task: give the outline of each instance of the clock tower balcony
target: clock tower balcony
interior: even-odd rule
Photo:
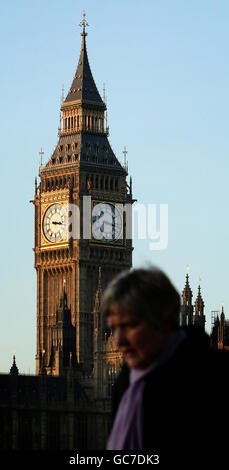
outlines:
[[[88,134],[99,135],[109,136],[109,127],[106,127],[106,129],[93,129],[90,127],[86,126],[82,126],[78,128],[64,129],[60,129],[59,127],[58,133],[59,137],[64,136],[76,134],[79,134],[83,132]]]

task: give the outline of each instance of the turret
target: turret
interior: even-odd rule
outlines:
[[[181,315],[181,326],[185,326],[192,325],[193,323],[193,314],[192,295],[193,297],[192,291],[189,284],[189,277],[188,273],[189,267],[188,265],[187,268],[186,281],[184,289],[182,293]]]
[[[15,376],[19,374],[19,371],[17,366],[16,363],[15,354],[13,357],[13,363],[10,370],[10,375],[14,375]]]
[[[64,283],[63,291],[60,299],[59,306],[56,312],[56,322],[51,328],[51,350],[47,372],[48,374],[59,375],[66,373],[69,368],[76,367],[77,363],[76,356],[76,328],[72,325],[71,318],[71,309],[68,305],[68,301]]]
[[[206,321],[204,313],[204,302],[201,295],[201,290],[200,285],[199,283],[198,290],[198,294],[195,303],[195,313],[193,319],[193,323],[198,326],[204,329],[205,329],[205,321]]]

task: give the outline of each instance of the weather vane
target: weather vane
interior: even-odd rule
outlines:
[[[44,154],[44,152],[42,148],[41,149],[39,153],[40,157],[40,165],[41,167],[43,163],[42,162],[42,158]]]
[[[128,151],[127,151],[125,146],[124,145],[124,149],[122,153],[124,154],[124,165],[126,169],[127,167],[127,162],[126,157],[128,153]]]
[[[90,26],[89,25],[86,20],[86,18],[85,20],[86,14],[84,10],[83,13],[83,19],[80,23],[79,26],[83,28],[83,32],[81,34],[82,36],[86,36],[88,34],[85,31],[86,26]]]

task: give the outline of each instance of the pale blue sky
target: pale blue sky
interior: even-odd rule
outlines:
[[[111,144],[119,159],[123,160],[122,150],[125,144],[128,151],[129,170],[133,178],[134,196],[142,203],[167,203],[169,207],[169,244],[166,250],[157,252],[149,251],[149,241],[135,241],[134,264],[139,265],[151,261],[166,270],[179,290],[183,290],[187,264],[190,264],[190,281],[195,298],[197,294],[198,276],[202,277],[202,290],[209,331],[211,310],[221,309],[221,301],[225,303],[226,317],[229,308],[228,287],[228,244],[229,234],[228,211],[229,97],[228,89],[229,77],[229,1],[217,0],[141,0],[64,0],[12,0],[6,3],[1,0],[0,31],[1,65],[0,83],[1,97],[1,227],[0,310],[1,318],[0,341],[0,372],[9,372],[14,349],[20,372],[35,372],[36,334],[36,276],[33,257],[33,206],[28,202],[34,196],[34,179],[38,172],[40,146],[45,150],[44,161],[48,159],[57,142],[57,132],[59,121],[59,108],[62,84],[68,92],[79,57],[81,42],[79,23],[85,8],[89,25],[87,43],[90,64],[97,85],[102,95],[104,81],[106,85]]]

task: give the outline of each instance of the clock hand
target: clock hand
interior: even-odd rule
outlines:
[[[52,221],[52,224],[57,225],[62,225],[62,222]]]
[[[108,221],[104,221],[104,224],[110,225],[114,227],[114,226],[117,227],[121,226],[121,224],[112,222],[112,223]]]

